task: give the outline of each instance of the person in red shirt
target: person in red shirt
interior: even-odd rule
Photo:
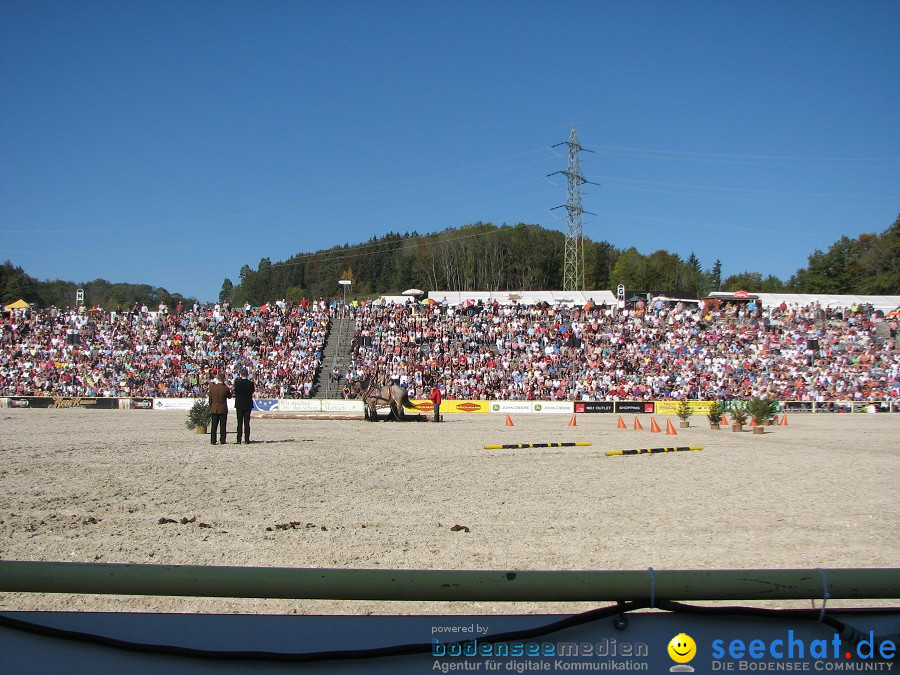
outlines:
[[[439,411],[442,398],[440,389],[437,383],[435,383],[431,392],[429,399],[433,402],[434,422],[440,422],[440,413]]]

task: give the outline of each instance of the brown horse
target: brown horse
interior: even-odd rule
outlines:
[[[377,411],[379,407],[390,406],[392,414],[397,421],[404,421],[404,408],[416,409],[418,408],[409,398],[407,389],[399,385],[389,384],[381,386],[372,384],[371,378],[364,378],[354,382],[351,386],[351,391],[359,396],[364,401],[364,412],[366,420],[377,421],[378,415]]]

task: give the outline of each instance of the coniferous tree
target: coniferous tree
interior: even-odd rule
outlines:
[[[233,283],[229,278],[225,278],[223,282],[222,287],[219,294],[219,302],[222,303],[231,302],[233,295],[234,287]]]
[[[711,290],[716,291],[720,290],[722,285],[722,262],[717,258],[713,266],[709,272],[709,281],[711,288]]]

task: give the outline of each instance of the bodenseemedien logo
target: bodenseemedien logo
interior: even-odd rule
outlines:
[[[677,664],[670,668],[670,672],[694,672],[694,668],[687,664],[697,655],[697,649],[695,641],[688,635],[684,633],[680,633],[672,638],[668,644],[668,653],[670,657]]]

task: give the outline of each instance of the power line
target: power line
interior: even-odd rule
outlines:
[[[679,156],[718,159],[736,159],[758,161],[796,161],[815,162],[819,161],[826,162],[900,162],[900,158],[857,158],[835,157],[808,157],[761,155],[749,155],[666,150],[612,146],[593,146],[591,150],[598,152],[670,155],[675,159]]]
[[[690,189],[769,194],[789,196],[832,197],[863,199],[900,199],[900,195],[866,195],[833,193],[799,192],[778,191],[747,188],[737,188],[690,184],[685,184],[643,180],[604,176],[591,176],[600,180],[610,180],[614,181]]]

